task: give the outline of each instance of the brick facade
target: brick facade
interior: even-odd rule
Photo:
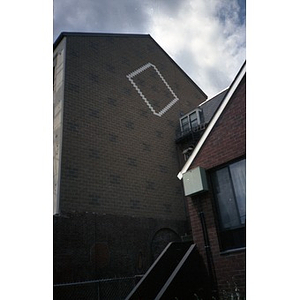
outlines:
[[[246,153],[246,92],[246,75],[245,75],[236,90],[228,104],[212,130],[210,134],[191,165],[190,169],[200,166],[206,169],[207,175],[209,180],[211,172],[214,168],[239,158],[245,157]],[[219,244],[218,229],[218,221],[216,215],[216,208],[213,194],[210,187],[210,191],[200,194],[196,197],[187,197],[188,209],[191,223],[193,238],[197,244],[200,252],[205,256],[205,249],[204,238],[199,213],[201,211],[205,213],[206,222],[218,285],[220,294],[224,290],[229,290],[228,282],[234,287],[232,279],[233,277],[243,295],[245,295],[245,249],[241,249],[234,251],[221,252]]]
[[[175,132],[179,124],[179,118],[205,100],[206,96],[158,45],[149,35],[64,34],[55,45],[56,49],[64,42],[64,70],[62,130],[60,164],[59,215],[55,217],[54,246],[55,282],[70,280],[75,276],[77,280],[91,279],[91,275],[98,277],[134,275],[137,253],[142,249],[140,255],[144,257],[141,272],[145,272],[153,260],[148,247],[150,242],[155,236],[166,243],[187,233],[186,210],[181,184],[176,177],[179,167],[175,141]],[[91,248],[102,253],[103,257],[109,252],[110,264],[105,266],[99,263],[100,272],[82,271],[91,269]],[[138,91],[127,76],[148,63],[153,65],[132,78],[144,97]],[[85,245],[80,266],[73,267],[78,257],[74,249],[80,249]],[[93,240],[86,237],[97,229]],[[124,258],[122,266],[115,257]],[[65,267],[74,275],[68,276]],[[76,275],[74,269],[83,270]],[[65,254],[69,263],[65,266]],[[178,99],[174,103],[174,94]],[[77,232],[78,225],[81,229]]]
[[[174,176],[178,169],[174,138],[175,130],[178,125],[178,120],[181,112],[186,112],[205,99],[203,93],[196,87],[155,43],[150,37],[137,38],[123,37],[76,37],[67,38],[67,44],[64,110],[64,121],[62,154],[61,211],[81,210],[148,217],[159,217],[171,219],[185,219],[180,185]],[[180,100],[161,117],[154,115],[128,80],[126,75],[148,62],[152,62],[161,72]],[[168,104],[168,89],[163,90],[163,85],[158,86],[161,81],[145,70],[143,81],[153,89],[153,102],[163,100]],[[147,96],[150,100],[152,95],[149,89]],[[155,91],[157,85],[160,91]],[[104,197],[106,201],[99,201]]]
[[[177,241],[181,241],[180,236],[184,234],[185,221],[180,221],[160,220],[153,218],[143,218],[126,216],[104,215],[100,215],[96,213],[77,212],[54,217],[54,283],[73,282],[91,280],[102,278],[116,278],[144,274],[152,263],[158,256],[170,240]]]

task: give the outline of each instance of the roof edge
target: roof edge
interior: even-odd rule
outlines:
[[[183,177],[183,174],[186,173],[189,168],[194,160],[196,156],[202,147],[211,131],[227,105],[236,89],[243,78],[246,72],[246,61],[245,61],[236,76],[229,88],[228,93],[227,91],[226,95],[218,109],[214,115],[212,119],[204,133],[200,139],[194,150],[189,158],[181,170],[177,175],[177,176],[180,181]]]
[[[54,49],[55,49],[62,39],[66,36],[99,36],[106,37],[104,36],[127,37],[125,36],[132,37],[140,37],[138,38],[145,37],[150,37],[150,34],[145,34],[127,33],[109,33],[91,32],[68,32],[62,31],[64,32],[61,32],[53,44]]]
[[[158,42],[156,42],[156,41],[150,34],[150,37],[158,46],[169,58],[169,59],[175,63],[178,68],[190,81],[203,95],[205,97],[205,101],[202,102],[202,103],[206,101],[208,97],[202,89],[201,87],[196,84],[186,72],[182,69],[168,53],[160,46]]]

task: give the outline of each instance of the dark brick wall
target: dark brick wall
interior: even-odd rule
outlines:
[[[191,168],[198,166],[206,168],[208,177],[212,168],[240,157],[245,156],[246,152],[246,111],[245,106],[246,78],[244,78],[235,92],[227,106],[192,164]],[[215,267],[218,284],[220,293],[223,289],[228,291],[228,281],[233,286],[232,278],[233,276],[241,291],[245,296],[245,273],[246,255],[245,251],[235,252],[225,254],[221,254],[218,239],[216,211],[212,192],[206,192],[199,195],[199,198],[187,198],[188,208],[191,223],[193,238],[202,254],[205,255],[205,248],[199,212],[203,211],[205,215],[207,228]]]
[[[95,213],[70,213],[54,217],[54,283],[58,283],[82,281],[104,278],[125,277],[140,274],[144,274],[165,247],[171,241],[180,241],[180,236],[184,234],[185,221],[164,220],[160,220],[152,218],[141,218],[125,216],[103,215]]]
[[[179,118],[205,100],[206,96],[183,72],[157,44],[150,36],[136,36],[66,35],[66,52],[62,153],[60,191],[60,208],[61,216],[56,216],[54,223],[54,274],[55,282],[61,282],[134,275],[145,272],[153,260],[170,240],[177,240],[187,231],[185,202],[180,181],[176,178],[179,168],[175,142],[175,132],[179,125]],[[162,117],[155,116],[126,76],[147,63],[154,64],[179,99]],[[172,96],[153,68],[134,78],[155,110],[159,111],[169,103]],[[139,260],[140,268],[135,267]]]
[[[173,62],[150,37],[117,37],[67,36],[67,45],[62,156],[61,201],[61,211],[91,211],[104,213],[184,220],[185,216],[181,186],[176,177],[178,170],[178,163],[175,142],[175,131],[179,123],[180,113],[186,113],[205,100],[204,94]],[[179,99],[161,118],[153,114],[126,76],[148,62],[155,65]],[[136,76],[136,81],[157,111],[170,102],[170,93],[152,68]]]

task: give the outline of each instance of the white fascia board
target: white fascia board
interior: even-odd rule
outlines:
[[[222,103],[217,111],[213,117],[207,128],[204,132],[197,145],[180,172],[179,172],[177,176],[180,181],[183,177],[183,174],[187,172],[193,161],[205,142],[208,136],[227,105],[236,89],[244,76],[246,72],[246,63],[245,63],[237,76],[231,86]]]

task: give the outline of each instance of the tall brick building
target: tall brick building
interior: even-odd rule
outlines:
[[[211,278],[220,294],[224,293],[224,299],[228,299],[230,293],[238,293],[245,296],[245,280],[246,274],[245,270],[246,240],[246,64],[245,62],[230,87],[225,93],[221,103],[213,117],[178,176],[183,181],[191,223],[193,239],[198,246],[199,251],[207,256],[207,265]]]
[[[126,276],[144,273],[168,242],[181,240],[181,236],[189,233],[185,203],[181,182],[177,180],[176,175],[180,166],[175,141],[175,133],[179,126],[179,118],[187,113],[206,100],[206,95],[178,66],[149,35],[74,33],[62,33],[54,44],[54,225],[54,283],[73,281]]]

